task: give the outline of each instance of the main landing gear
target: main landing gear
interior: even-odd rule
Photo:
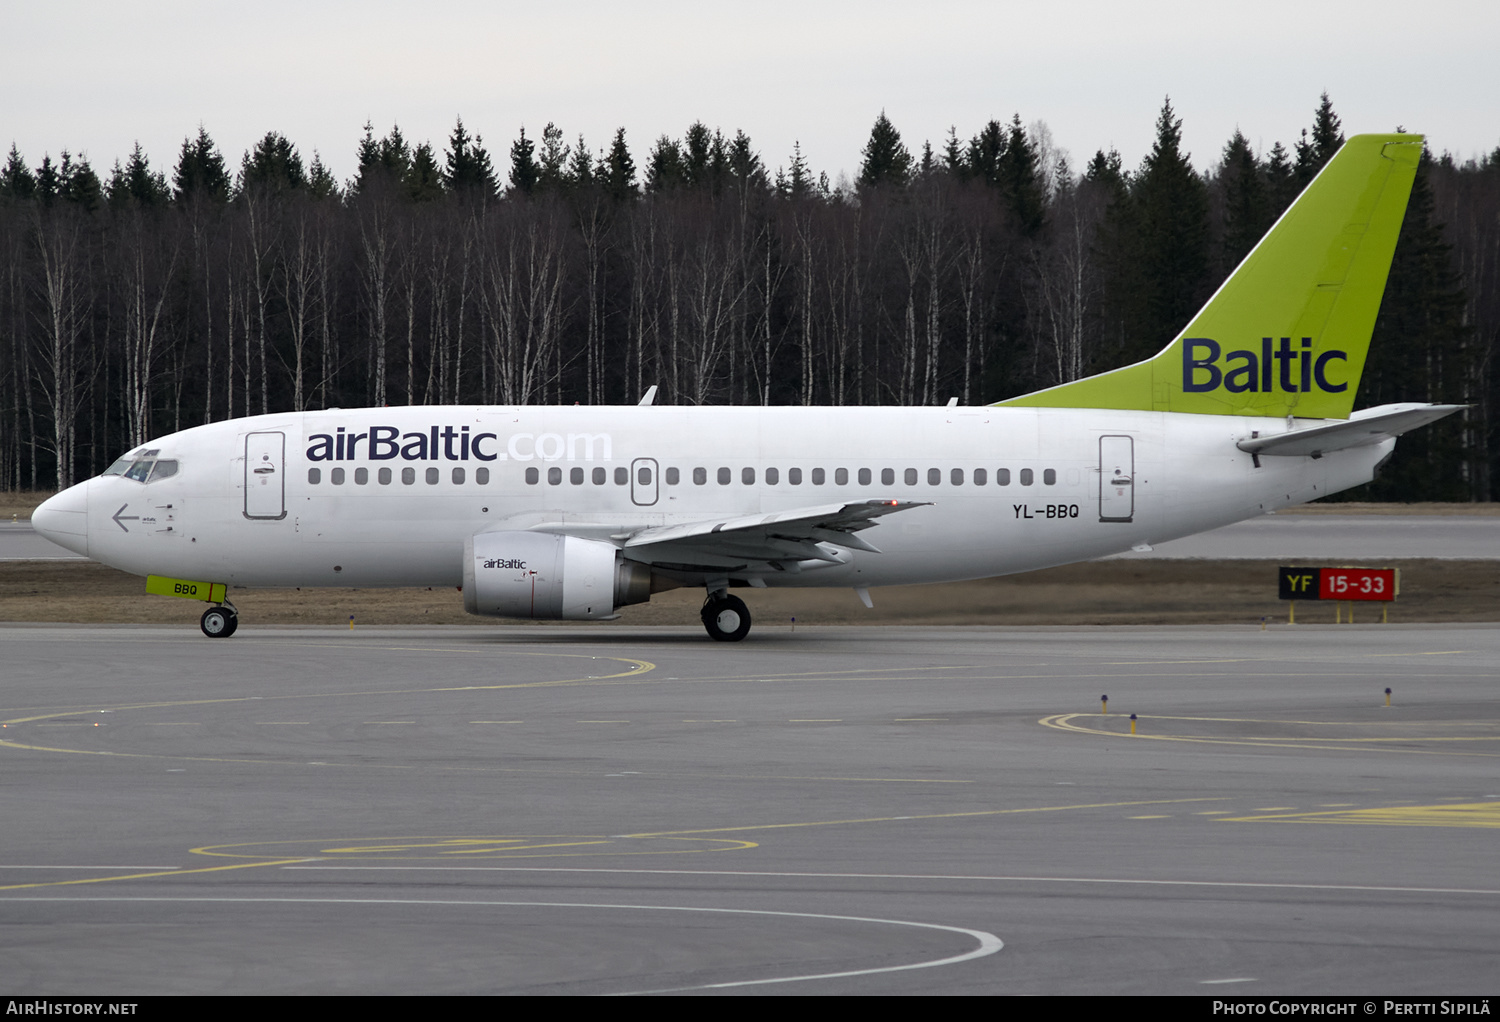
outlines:
[[[205,611],[200,620],[200,627],[204,634],[211,638],[226,638],[234,634],[238,625],[238,615],[232,604],[225,604],[211,607]]]
[[[751,627],[751,617],[745,602],[721,591],[709,595],[701,611],[701,618],[709,636],[716,641],[725,642],[740,641],[748,635]]]

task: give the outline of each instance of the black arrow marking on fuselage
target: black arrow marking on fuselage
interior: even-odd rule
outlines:
[[[120,507],[120,509],[112,516],[112,520],[124,531],[128,533],[128,529],[122,522],[126,520],[139,520],[139,516],[123,516],[123,511],[128,507],[128,503]]]

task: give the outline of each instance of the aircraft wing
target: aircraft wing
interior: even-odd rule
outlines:
[[[756,563],[769,564],[773,569],[795,570],[798,562],[807,560],[840,563],[839,557],[822,548],[821,544],[876,553],[880,550],[856,534],[877,524],[880,517],[921,506],[928,502],[874,500],[810,507],[646,529],[627,539],[623,551],[629,559],[681,570],[739,570]]]
[[[1371,445],[1399,436],[1408,431],[1438,420],[1463,409],[1466,405],[1412,404],[1385,405],[1355,413],[1348,420],[1265,436],[1249,436],[1236,441],[1238,448],[1251,454],[1277,456],[1309,456],[1316,459],[1327,453],[1353,447]]]

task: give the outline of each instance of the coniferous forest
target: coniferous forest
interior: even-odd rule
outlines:
[[[32,167],[13,145],[0,177],[0,489],[49,489],[85,478],[148,438],[208,421],[288,409],[436,403],[633,403],[654,383],[664,404],[983,404],[1149,357],[1173,337],[1342,143],[1342,125],[1326,95],[1306,130],[1258,154],[1237,130],[1203,174],[1192,168],[1170,101],[1159,111],[1154,146],[1138,168],[1103,150],[1076,167],[1054,148],[1045,124],[998,120],[914,149],[883,114],[874,121],[856,180],[833,185],[795,149],[774,171],[746,136],[696,124],[633,151],[622,128],[599,150],[551,125],[494,155],[458,121],[442,149],[366,126],[353,179],[342,183],[275,131],[232,164],[203,128],[160,170],[139,147],[105,173],[65,151]],[[1467,412],[1406,437],[1379,480],[1349,496],[1387,500],[1493,500],[1500,485],[1500,364],[1500,147],[1477,162],[1424,156],[1406,217],[1357,405],[1435,400],[1471,404]]]

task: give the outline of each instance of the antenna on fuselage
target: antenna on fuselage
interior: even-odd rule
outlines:
[[[638,403],[639,406],[649,406],[654,404],[655,399],[658,389],[658,385],[652,385],[647,390],[644,395]]]

